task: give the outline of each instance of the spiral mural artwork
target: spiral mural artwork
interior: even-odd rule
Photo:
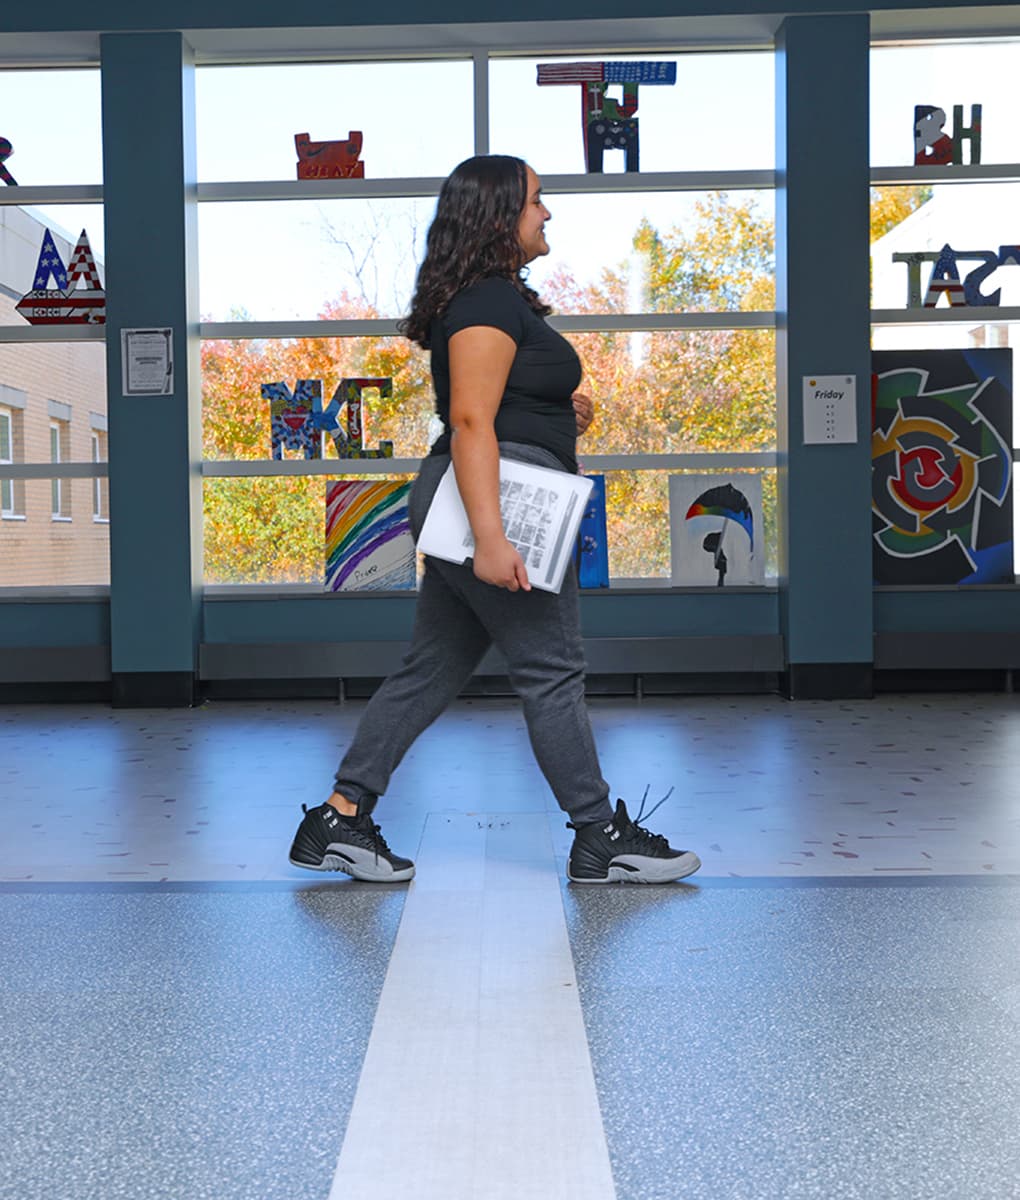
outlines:
[[[873,352],[872,358],[872,506],[875,583],[890,585],[964,584],[1013,582],[1012,423],[1012,352],[996,349]]]

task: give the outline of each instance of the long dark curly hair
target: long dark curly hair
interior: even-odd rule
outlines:
[[[527,197],[527,168],[520,158],[501,155],[479,155],[463,161],[445,180],[438,198],[436,213],[427,236],[425,259],[419,269],[409,315],[400,324],[401,333],[428,350],[431,323],[459,292],[486,277],[496,274],[507,278],[536,312],[544,316],[551,311],[521,277],[523,253],[517,230]]]

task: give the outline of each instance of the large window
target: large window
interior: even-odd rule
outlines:
[[[105,432],[106,384],[103,325],[45,325],[32,322],[34,298],[53,304],[68,287],[89,287],[94,279],[85,252],[75,255],[84,229],[93,263],[104,281],[100,71],[94,66],[76,69],[0,70],[0,109],[4,114],[2,134],[14,150],[3,163],[16,185],[0,184],[0,413],[7,412],[10,420],[0,423],[0,438],[9,425],[10,452],[0,454],[0,588],[104,586],[109,583],[108,503],[105,498],[105,463],[94,460],[91,413]],[[98,487],[104,519],[89,522]]]
[[[1012,261],[1009,248],[1020,242],[1020,131],[1015,120],[1015,82],[1020,66],[1020,40],[946,42],[874,47],[871,54],[872,270],[872,345],[876,350],[905,351],[958,350],[1020,346],[1020,266]],[[960,163],[914,165],[914,110],[919,104],[943,110],[942,133],[951,140],[958,133]],[[1020,459],[1020,389],[1013,364],[1013,458]],[[973,103],[980,103],[980,146],[976,145]],[[1020,542],[1015,541],[1015,570],[1020,571]],[[947,246],[952,254],[938,262]]]
[[[440,181],[456,163],[476,150],[518,154],[544,176],[552,255],[531,265],[530,281],[554,307],[553,321],[578,347],[599,416],[578,449],[586,470],[607,475],[609,563],[613,586],[671,584],[669,475],[748,471],[762,475],[769,574],[774,573],[773,507],[775,451],[772,53],[686,54],[669,47],[651,52],[588,54],[583,61],[676,63],[675,84],[639,86],[640,171],[624,172],[625,156],[609,150],[601,174],[585,172],[579,86],[538,86],[538,67],[583,57],[491,57],[398,64],[386,62],[199,69],[200,273],[203,338],[206,582],[316,585],[322,576],[323,484],[337,476],[408,476],[433,437],[428,359],[396,334],[396,321],[407,309]],[[366,404],[367,444],[393,441],[393,460],[339,463],[327,438],[323,460],[272,460],[268,404],[261,396],[261,383],[319,379],[325,403],[342,377],[391,377],[393,396],[370,394]],[[296,181],[295,133],[341,140],[363,130],[364,178]],[[319,90],[332,96],[344,86],[343,127],[307,129]],[[411,93],[427,98],[429,112],[444,112],[425,140],[406,114]],[[238,98],[250,120],[237,127]],[[705,107],[706,88],[718,99]]]

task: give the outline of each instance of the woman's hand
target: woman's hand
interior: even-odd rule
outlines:
[[[590,396],[581,392],[575,392],[572,397],[573,406],[575,414],[577,436],[583,435],[594,419],[594,405]]]
[[[473,568],[475,576],[485,583],[512,591],[531,590],[526,568],[519,552],[504,536],[493,537],[476,542],[473,558]]]

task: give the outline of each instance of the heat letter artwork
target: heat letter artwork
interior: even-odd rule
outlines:
[[[414,589],[416,580],[416,555],[408,517],[407,498],[412,484],[392,482],[340,481],[326,485],[325,590],[332,591]]]
[[[1012,425],[1012,351],[997,348],[968,350],[876,351],[872,353],[874,422],[872,448],[874,579],[880,585],[948,585],[1013,582]]]
[[[297,169],[297,179],[364,178],[364,163],[359,160],[363,142],[363,134],[359,131],[350,131],[346,140],[311,142],[307,133],[295,134],[295,143],[298,156]]]
[[[71,324],[105,324],[105,294],[84,228],[71,256],[69,267],[65,268],[50,231],[45,229],[32,289],[21,298],[15,307],[29,323],[42,325]],[[51,288],[46,285],[52,280],[56,286]]]
[[[636,117],[639,84],[666,86],[676,83],[676,64],[650,61],[629,62],[584,62],[545,64],[537,66],[537,82],[539,86],[579,84],[581,90],[583,130],[586,172],[602,173],[605,150],[622,150],[625,156],[625,172],[639,172],[639,123]],[[622,100],[607,96],[607,89],[614,85],[622,85]]]

